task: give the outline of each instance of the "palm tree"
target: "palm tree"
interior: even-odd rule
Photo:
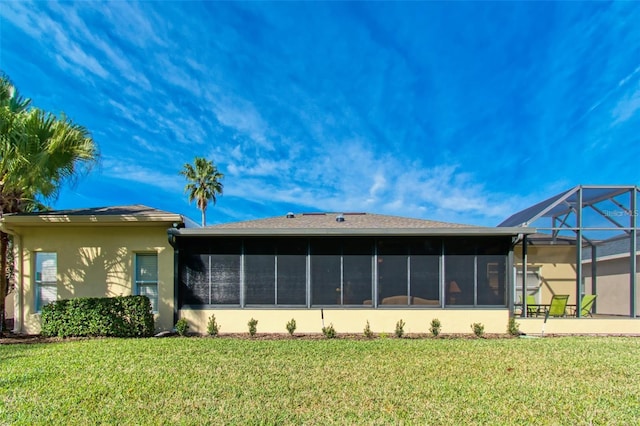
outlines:
[[[215,206],[216,200],[216,194],[222,195],[223,191],[223,185],[220,181],[224,178],[224,174],[218,171],[217,167],[213,163],[213,161],[209,161],[201,157],[196,157],[193,165],[186,163],[180,173],[185,177],[188,182],[185,188],[189,198],[189,202],[196,200],[198,209],[202,211],[202,226],[206,226],[206,210],[210,199]]]
[[[74,123],[63,115],[59,118],[52,114],[32,107],[29,99],[22,98],[6,76],[0,74],[0,218],[5,214],[44,210],[46,202],[55,200],[63,183],[75,180],[78,175],[88,171],[98,158],[98,150],[87,129]],[[5,297],[8,285],[7,268],[8,250],[10,237],[6,232],[0,232],[0,335],[4,324]]]

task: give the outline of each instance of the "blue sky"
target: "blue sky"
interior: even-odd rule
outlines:
[[[5,1],[0,4],[0,66],[22,93],[43,109],[67,115],[90,130],[101,151],[101,164],[72,187],[65,187],[52,207],[67,208],[141,204],[181,213],[199,222],[199,211],[187,201],[179,170],[196,156],[212,158],[226,176],[224,195],[208,211],[209,224],[282,215],[289,211],[360,211],[492,226],[521,209],[578,184],[640,184],[640,3],[560,2],[387,3],[383,2],[205,2],[49,2]]]

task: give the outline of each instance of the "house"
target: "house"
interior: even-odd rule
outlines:
[[[174,275],[173,250],[167,239],[166,229],[175,226],[184,226],[183,216],[139,205],[73,210],[66,210],[36,213],[5,215],[1,223],[2,230],[12,235],[15,249],[16,288],[13,295],[14,303],[14,328],[16,332],[38,333],[40,328],[40,308],[53,300],[79,297],[98,297],[143,294],[150,297],[156,317],[156,324],[159,329],[171,329],[173,325],[173,279]]]
[[[634,308],[637,304],[636,273],[617,278],[614,286],[598,275],[590,280],[585,253],[603,251],[597,263],[613,261],[604,249],[606,240],[583,235],[592,228],[570,225],[570,213],[595,207],[603,200],[622,205],[620,197],[638,192],[636,187],[602,188],[578,187],[517,213],[497,227],[483,227],[366,213],[289,213],[277,217],[195,228],[181,215],[139,205],[7,215],[0,220],[0,228],[14,237],[17,287],[14,293],[14,328],[16,332],[37,333],[40,328],[40,307],[56,299],[144,294],[151,299],[158,331],[171,329],[179,317],[187,320],[192,331],[205,334],[208,320],[214,315],[223,333],[245,333],[249,319],[258,319],[258,332],[283,333],[287,322],[295,318],[300,333],[318,333],[323,326],[332,324],[339,333],[361,333],[368,321],[373,332],[392,332],[399,320],[405,321],[407,333],[426,333],[433,318],[441,320],[443,333],[469,333],[471,323],[482,323],[488,333],[504,333],[509,317],[524,311],[517,306],[525,294],[533,294],[539,303],[548,303],[553,294],[569,294],[573,305],[579,305],[581,294],[598,293],[597,319],[567,318],[546,323],[548,333],[607,333],[640,334],[640,325]],[[630,309],[613,317],[603,317],[608,302],[623,296]],[[539,334],[543,318],[522,318],[521,330]],[[550,216],[555,221],[550,228],[532,228],[532,220]],[[630,226],[617,227],[636,242],[634,218]],[[633,202],[621,211],[634,212]],[[576,200],[581,201],[582,209],[576,209]]]
[[[257,318],[260,332],[284,332],[287,320],[295,318],[300,332],[319,332],[323,323],[333,323],[339,332],[361,333],[367,320],[375,331],[393,331],[396,321],[403,319],[407,324],[407,332],[425,332],[431,319],[438,316],[447,332],[468,332],[471,322],[482,322],[489,332],[503,332],[508,318],[513,284],[511,275],[512,244],[517,235],[534,231],[522,229],[480,227],[365,213],[307,213],[200,228],[184,227],[185,219],[179,215],[142,206],[123,206],[26,214],[6,215],[2,221],[2,229],[13,235],[15,241],[18,283],[15,295],[15,330],[33,334],[39,331],[39,311],[43,305],[56,299],[143,294],[151,298],[158,330],[171,329],[177,317],[186,318],[194,331],[204,333],[209,316],[214,313],[224,332],[245,332],[248,319]]]

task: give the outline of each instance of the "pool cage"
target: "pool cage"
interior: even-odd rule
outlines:
[[[614,259],[618,262],[628,262],[628,268],[621,274],[616,275],[617,285],[628,276],[628,315],[633,318],[638,317],[637,258],[640,253],[638,242],[638,186],[632,185],[617,186],[609,185],[579,185],[516,213],[497,226],[502,227],[532,227],[547,238],[549,244],[570,242],[575,245],[575,272],[576,316],[580,317],[582,313],[581,296],[586,291],[585,278],[590,278],[590,294],[598,294],[598,268],[606,260]],[[518,242],[521,246],[522,260],[522,294],[513,296],[519,296],[522,303],[522,316],[527,317],[527,249],[530,243],[528,235],[523,233]],[[512,296],[510,308],[515,309]],[[625,300],[626,296],[617,300]]]

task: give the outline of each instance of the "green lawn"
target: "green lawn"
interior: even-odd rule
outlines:
[[[0,345],[0,424],[409,424],[623,424],[640,424],[640,338],[569,337],[536,339],[427,339],[323,340],[253,340],[225,338],[102,339],[40,344]]]

